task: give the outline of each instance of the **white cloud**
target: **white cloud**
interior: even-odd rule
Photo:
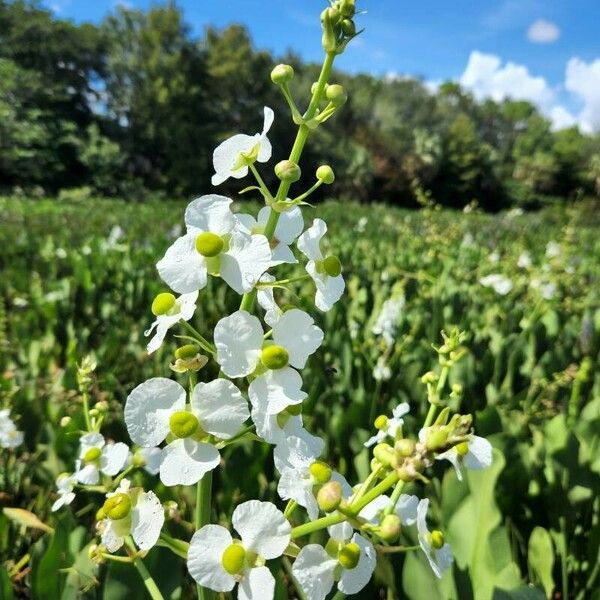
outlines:
[[[552,122],[553,130],[558,130],[574,126],[578,124],[577,118],[563,106],[557,105],[550,109],[548,115]]]
[[[588,63],[578,58],[571,58],[568,63],[566,69],[565,88],[579,99],[583,103],[583,107],[579,114],[577,119],[580,126],[584,131],[588,132],[600,130],[600,58]]]
[[[543,19],[539,19],[532,23],[528,30],[527,35],[528,39],[533,43],[542,44],[554,43],[560,36],[560,28],[554,23]]]

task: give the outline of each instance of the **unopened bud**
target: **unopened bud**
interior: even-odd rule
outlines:
[[[319,490],[317,494],[317,502],[321,510],[327,513],[332,512],[338,508],[342,499],[342,488],[340,482],[333,480],[323,485]]]
[[[167,519],[176,519],[179,515],[179,511],[177,502],[170,500],[172,501],[166,501],[163,505],[165,515]]]
[[[94,418],[98,417],[100,413],[99,412],[96,408],[93,408],[89,410],[89,416],[93,418]]]
[[[400,480],[404,482],[409,482],[415,480],[415,474],[414,469],[403,466],[395,470]]]
[[[283,85],[289,82],[294,76],[294,69],[290,65],[286,64],[279,64],[272,70],[271,75],[271,80],[277,85]]]
[[[397,454],[404,458],[411,456],[414,454],[416,444],[413,440],[405,438],[396,441],[394,448]]]
[[[336,84],[332,84],[334,85],[329,85],[326,91],[326,97],[333,105],[337,107],[341,106],[346,103],[348,97],[346,92],[342,85]]]
[[[424,374],[421,378],[422,383],[427,384],[431,384],[436,383],[438,379],[438,375],[433,371],[428,371],[428,372]]]
[[[65,427],[69,426],[72,420],[73,419],[69,416],[65,416],[61,418],[60,422],[60,426],[64,428]]]
[[[309,470],[315,481],[320,484],[324,484],[330,481],[332,473],[331,467],[325,463],[321,461],[315,461],[310,465]]]
[[[399,516],[394,514],[390,514],[385,516],[381,522],[378,534],[386,543],[394,543],[399,537],[401,529],[401,520]]]
[[[301,176],[301,170],[299,166],[292,161],[288,160],[283,160],[278,163],[275,167],[275,173],[278,178],[282,181],[289,183],[293,183],[299,180]]]
[[[458,396],[462,395],[463,391],[463,387],[461,384],[457,383],[456,383],[452,385],[452,393]]]
[[[381,443],[376,445],[373,451],[375,458],[383,465],[387,466],[391,466],[392,462],[395,457],[394,449],[390,445],[386,443]]]
[[[356,27],[353,20],[351,19],[344,19],[342,22],[342,30],[345,36],[349,37],[353,37],[356,33]]]
[[[339,4],[339,10],[343,17],[350,18],[354,16],[356,9],[355,0],[342,0]]]
[[[329,185],[333,183],[335,179],[335,175],[333,169],[328,165],[322,165],[317,169],[316,174],[316,178],[320,181],[327,185]]]
[[[108,411],[109,407],[108,402],[104,401],[106,400],[100,400],[102,401],[98,401],[94,406],[94,409],[101,413],[105,413]]]

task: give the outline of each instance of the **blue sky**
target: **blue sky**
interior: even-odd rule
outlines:
[[[366,27],[366,31],[339,60],[339,66],[348,71],[392,76],[417,75],[432,84],[448,79],[460,80],[479,97],[522,97],[536,102],[558,127],[577,122],[585,129],[600,129],[600,40],[598,36],[600,17],[600,0],[440,0],[418,1],[386,0],[359,0],[356,4],[368,11],[358,19],[360,27]],[[178,5],[183,8],[186,20],[199,36],[207,24],[221,26],[240,21],[248,26],[257,47],[280,53],[291,47],[308,60],[320,60],[321,54],[318,16],[326,0],[179,0]],[[117,5],[117,0],[46,0],[46,5],[62,17],[97,22]],[[145,9],[154,3],[149,0],[126,0],[123,5]]]

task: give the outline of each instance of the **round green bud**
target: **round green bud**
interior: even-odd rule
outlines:
[[[311,86],[311,90],[310,91],[312,95],[314,95],[318,87],[318,82],[314,82]],[[326,90],[328,86],[326,83],[325,87],[325,91]]]
[[[407,457],[412,456],[415,450],[416,445],[414,441],[409,439],[404,438],[396,441],[395,445],[395,449],[396,453],[403,457]]]
[[[170,429],[174,436],[178,438],[186,438],[190,437],[195,433],[199,426],[199,422],[195,415],[188,411],[182,410],[183,411],[178,411],[172,414],[169,421]]]
[[[341,24],[344,35],[348,37],[353,37],[356,33],[356,27],[353,20],[351,19],[344,19]]]
[[[132,506],[130,496],[124,493],[118,493],[106,499],[102,509],[106,516],[112,520],[119,520],[128,516],[131,511]]]
[[[353,569],[357,566],[360,559],[360,546],[354,542],[350,542],[342,547],[339,552],[338,557],[338,562],[346,569]]]
[[[332,480],[323,485],[319,490],[317,494],[317,502],[320,509],[327,513],[332,512],[338,508],[342,499],[342,488],[340,482]]]
[[[395,457],[393,448],[389,444],[385,443],[381,443],[374,446],[373,454],[382,465],[387,466],[391,465],[392,461]]]
[[[398,476],[399,480],[403,481],[404,482],[409,482],[414,480],[415,476],[414,471],[410,470],[403,466],[401,467],[396,469],[396,472]]]
[[[465,441],[460,443],[455,446],[455,449],[459,456],[465,456],[468,452],[469,451],[468,442]]]
[[[332,473],[332,469],[325,463],[321,461],[315,461],[310,465],[309,470],[316,482],[320,484],[324,484],[330,481]]]
[[[246,551],[242,545],[234,543],[228,546],[223,553],[221,559],[221,563],[224,569],[229,575],[237,575],[243,568],[246,555]]]
[[[354,16],[356,9],[355,0],[342,0],[339,4],[339,10],[343,17],[350,18]]]
[[[293,79],[294,75],[294,69],[290,65],[286,64],[280,64],[273,68],[271,75],[271,80],[277,85],[282,85],[287,83]]]
[[[210,232],[203,232],[196,237],[195,246],[198,253],[205,257],[210,258],[217,256],[221,253],[224,247],[224,240],[217,234]]]
[[[195,357],[198,353],[198,349],[195,345],[191,344],[187,344],[176,349],[175,354],[176,359],[189,359]]]
[[[155,316],[159,316],[167,314],[173,307],[175,305],[176,299],[174,295],[170,293],[159,293],[155,298],[150,309]]]
[[[326,91],[326,97],[333,105],[337,107],[341,106],[346,103],[347,99],[347,93],[341,85],[337,84],[329,85]]]
[[[325,258],[323,262],[323,267],[326,273],[331,277],[336,277],[340,275],[342,271],[342,266],[340,260],[335,256],[332,255]]]
[[[322,165],[317,169],[316,174],[316,178],[320,181],[327,185],[329,185],[333,183],[335,179],[335,175],[333,169],[328,165]]]
[[[286,407],[286,411],[289,415],[293,416],[297,416],[301,414],[302,412],[302,403],[294,405],[290,405]]]
[[[462,395],[463,391],[463,386],[459,383],[456,383],[452,384],[452,392],[456,395]]]
[[[288,160],[283,160],[278,163],[275,167],[275,173],[278,178],[283,181],[287,183],[292,183],[296,182],[300,179],[301,175],[301,170],[299,166],[292,161]]]
[[[100,448],[92,447],[94,448],[89,448],[86,452],[83,458],[84,462],[89,463],[97,461],[100,457],[102,453],[101,449]]]
[[[97,410],[99,409],[93,408],[89,410],[89,416],[93,418],[99,417],[100,411]]]
[[[431,531],[431,544],[433,548],[437,550],[441,549],[444,545],[444,536],[442,532],[438,530]]]
[[[381,522],[378,534],[382,539],[388,543],[394,543],[399,537],[401,529],[401,520],[399,516],[395,514],[385,515]]]
[[[388,422],[388,417],[385,415],[380,415],[375,419],[374,423],[374,427],[379,430],[383,429],[387,426]]]
[[[60,426],[64,428],[65,427],[69,426],[72,420],[73,419],[69,416],[65,416],[61,418],[60,422]]]
[[[284,347],[274,344],[264,347],[261,353],[261,362],[267,369],[276,370],[281,369],[287,366],[289,362],[289,355],[287,351]]]
[[[93,408],[100,412],[103,413],[107,412],[109,408],[109,405],[107,401],[103,400],[96,402]]]
[[[427,384],[432,384],[438,381],[438,375],[433,371],[428,371],[428,372],[424,374],[421,378],[422,383]]]

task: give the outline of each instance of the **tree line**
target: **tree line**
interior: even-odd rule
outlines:
[[[208,27],[201,38],[194,37],[179,8],[172,2],[143,11],[121,7],[98,24],[78,24],[58,18],[32,0],[0,1],[0,188],[5,194],[20,190],[52,195],[73,187],[93,194],[142,198],[148,194],[162,194],[166,198],[185,197],[207,189],[212,171],[211,152],[220,141],[235,132],[253,133],[261,129],[263,105],[271,106],[278,116],[270,136],[278,157],[286,154],[295,130],[284,101],[268,76],[275,62],[291,63],[296,74],[291,87],[300,106],[307,103],[311,83],[317,79],[318,67],[293,54],[278,57],[254,48],[247,30],[238,24],[219,30]],[[334,79],[345,86],[349,95],[348,106],[317,134],[303,163],[305,183],[312,184],[315,168],[325,160],[335,166],[337,178],[332,194],[369,201],[385,201],[408,206],[432,202],[460,208],[474,203],[489,211],[513,205],[525,207],[600,195],[600,134],[585,135],[575,127],[552,132],[550,121],[529,101],[478,102],[456,83],[448,82],[431,92],[420,80],[383,78],[337,72]],[[266,180],[275,176],[265,171]]]

